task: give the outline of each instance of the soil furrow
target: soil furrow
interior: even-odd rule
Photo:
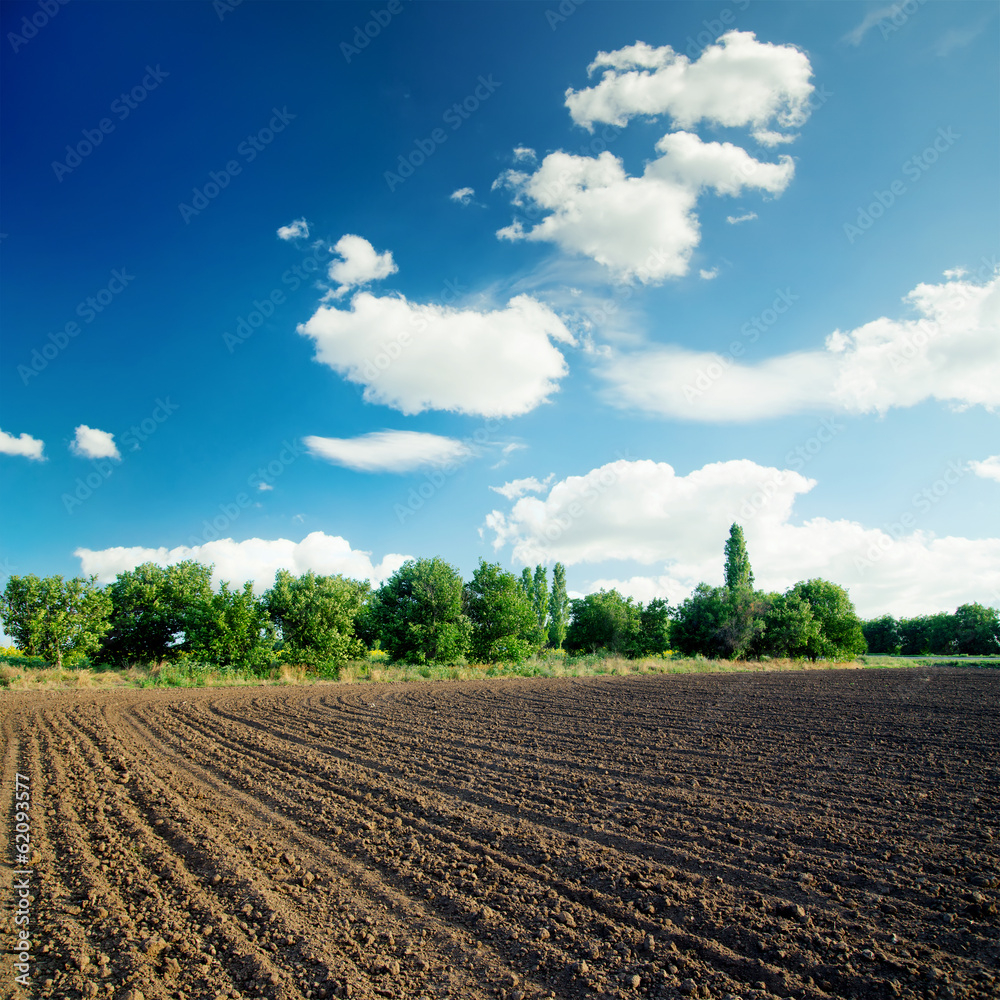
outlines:
[[[4,845],[10,848],[13,771],[28,773],[33,790],[38,938],[29,996],[124,998],[137,989],[149,1000],[303,1000],[337,996],[597,1000],[711,998],[823,1000],[827,997],[985,1000],[996,996],[1000,972],[1000,673],[967,669],[908,670],[499,681],[271,689],[11,696],[2,700]]]

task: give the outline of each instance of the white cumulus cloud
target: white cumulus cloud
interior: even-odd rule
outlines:
[[[574,121],[590,130],[596,121],[623,126],[634,116],[656,117],[669,114],[676,128],[689,128],[700,122],[725,126],[752,126],[756,140],[768,146],[785,140],[785,135],[767,127],[771,122],[784,129],[798,127],[808,118],[812,70],[807,56],[793,46],[758,42],[753,32],[729,31],[705,49],[696,62],[666,46],[655,48],[641,41],[613,52],[600,52],[587,71],[604,70],[599,84],[581,91],[567,90],[565,103]]]
[[[236,585],[251,581],[258,594],[272,585],[277,570],[286,569],[296,575],[311,571],[321,575],[341,574],[350,578],[371,581],[376,587],[411,557],[397,554],[386,555],[379,563],[373,563],[370,552],[354,550],[344,538],[317,531],[309,534],[299,542],[281,538],[269,540],[254,538],[238,542],[228,538],[193,546],[181,546],[173,548],[115,547],[99,550],[79,548],[73,554],[80,559],[83,575],[96,575],[101,583],[112,582],[118,573],[130,570],[146,562],[165,566],[189,560],[214,565],[213,582],[216,587],[224,580]]]
[[[530,492],[539,493],[543,491],[554,478],[554,474],[550,474],[545,480],[538,480],[536,476],[512,480],[500,486],[490,486],[489,488],[509,500],[513,500]]]
[[[387,405],[409,415],[432,409],[486,416],[511,416],[527,413],[548,399],[568,370],[565,358],[552,341],[573,345],[575,340],[562,321],[550,308],[527,295],[513,297],[504,308],[483,311],[409,302],[403,295],[380,297],[361,291],[354,296],[349,310],[323,306],[297,330],[315,342],[317,360],[331,367],[349,381],[365,386],[364,400]]]
[[[977,476],[988,479],[993,479],[1000,483],[1000,455],[993,455],[981,461],[971,461],[969,464],[971,469]]]
[[[450,194],[450,199],[459,203],[465,206],[469,205],[473,200],[475,193],[474,189],[470,187],[461,187]]]
[[[424,432],[387,430],[345,439],[310,436],[304,438],[305,445],[314,456],[357,471],[403,473],[425,466],[450,466],[464,461],[473,455],[472,449],[466,444],[456,439]]]
[[[340,298],[352,288],[361,286],[375,280],[383,279],[397,272],[398,268],[393,259],[391,251],[377,253],[369,241],[359,236],[348,234],[341,237],[332,249],[341,259],[330,264],[328,272],[330,279],[340,284],[332,293],[334,298]]]
[[[986,601],[1000,590],[1000,538],[937,537],[918,528],[923,509],[916,497],[905,526],[891,533],[850,521],[815,517],[797,525],[791,518],[796,497],[811,490],[817,483],[795,471],[761,466],[747,460],[712,463],[681,477],[667,463],[621,460],[553,484],[546,497],[522,497],[506,512],[495,510],[485,519],[497,549],[510,547],[513,560],[527,565],[558,560],[570,565],[622,559],[656,567],[656,572],[623,580],[600,577],[586,588],[613,587],[645,600],[658,595],[676,603],[700,581],[722,585],[723,546],[732,522],[742,524],[758,587],[780,592],[802,579],[822,577],[846,587],[863,617],[885,613],[911,615],[954,608],[968,601]]]
[[[288,241],[300,238],[309,238],[309,226],[305,218],[295,220],[288,225],[280,227],[277,231],[277,236],[283,240]]]
[[[754,220],[758,218],[757,213],[752,211],[737,216],[731,215],[727,216],[726,220],[729,225],[736,225],[748,221]]]
[[[121,455],[114,441],[114,435],[108,432],[83,425],[79,425],[75,431],[75,438],[70,447],[72,452],[80,457],[92,459],[109,458],[120,460]]]
[[[948,272],[948,280],[938,284],[921,283],[903,299],[917,317],[901,319],[879,318],[849,332],[836,330],[827,337],[824,348],[783,354],[752,364],[737,360],[731,350],[723,353],[695,351],[671,344],[627,352],[611,352],[598,372],[611,385],[604,395],[611,404],[677,418],[707,421],[749,421],[801,412],[880,413],[934,399],[960,407],[980,405],[994,411],[1000,404],[1000,273],[978,281],[957,270]],[[785,295],[783,313],[794,309],[794,295]]]
[[[718,195],[735,195],[751,187],[775,196],[782,194],[794,175],[794,163],[787,155],[775,163],[758,161],[740,147],[728,142],[704,142],[695,134],[682,131],[664,135],[655,146],[661,155],[647,164],[641,176],[628,176],[621,160],[606,150],[594,158],[559,152],[547,155],[533,175],[509,170],[497,180],[512,190],[514,205],[530,203],[549,214],[529,230],[518,221],[496,233],[500,239],[552,242],[568,253],[586,255],[607,268],[618,280],[654,283],[687,273],[692,251],[700,241],[700,228],[695,210],[700,193],[710,189]]]
[[[23,432],[17,437],[0,429],[0,454],[26,457],[32,460],[45,461],[43,453],[44,442]]]

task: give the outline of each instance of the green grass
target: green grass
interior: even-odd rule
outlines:
[[[575,677],[704,674],[845,669],[897,669],[931,665],[918,659],[867,655],[849,663],[820,661],[815,664],[799,660],[730,661],[710,660],[701,657],[685,658],[673,655],[632,660],[612,656],[590,655],[571,657],[560,651],[533,658],[519,664],[391,664],[383,655],[339,665],[275,664],[261,671],[237,670],[189,660],[152,666],[134,666],[124,669],[93,666],[85,661],[77,666],[58,670],[37,658],[0,655],[0,688],[8,691],[127,688],[181,688],[243,686],[296,685],[322,682],[343,684],[472,680],[487,678]],[[968,658],[931,660],[934,666],[1000,667],[1000,658]]]

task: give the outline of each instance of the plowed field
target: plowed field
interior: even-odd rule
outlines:
[[[248,998],[375,997],[529,998],[636,997],[996,997],[1000,980],[997,903],[1000,866],[1000,672],[931,668],[658,677],[5,696],[2,702],[4,861],[13,855],[15,774],[31,779],[31,990],[15,985],[10,954],[3,954],[0,993],[42,997]],[[12,949],[13,874],[3,869],[3,952]]]

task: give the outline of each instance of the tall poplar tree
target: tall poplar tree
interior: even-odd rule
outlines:
[[[725,584],[731,593],[746,590],[752,591],[754,586],[754,577],[748,556],[742,527],[733,522],[730,529],[730,534],[725,546]]]
[[[549,644],[556,649],[561,649],[566,636],[569,619],[569,601],[566,586],[565,566],[558,562],[554,565],[552,588],[549,595],[548,608],[549,612],[548,635]]]
[[[538,624],[538,641],[540,646],[546,645],[547,637],[547,623],[549,612],[548,604],[549,600],[549,592],[547,576],[547,571],[543,565],[538,564],[535,569],[533,579],[532,601]]]

